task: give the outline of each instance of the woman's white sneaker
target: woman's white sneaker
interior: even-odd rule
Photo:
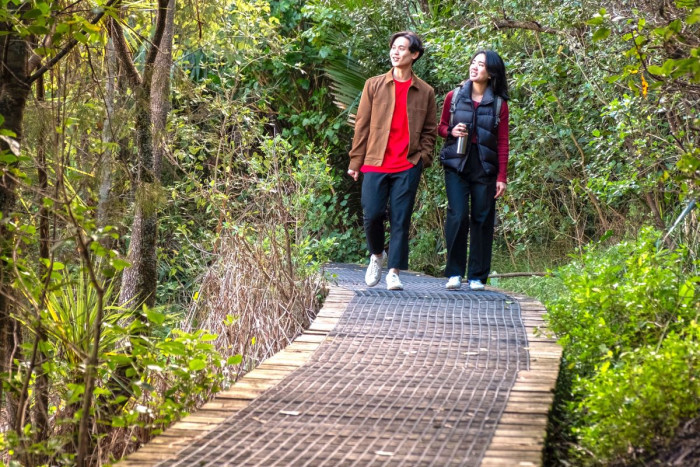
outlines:
[[[386,278],[387,290],[403,290],[403,285],[400,280],[399,275],[391,271],[387,274]]]
[[[469,287],[470,289],[475,291],[479,290],[483,290],[485,289],[485,285],[479,280],[469,280]]]
[[[456,290],[460,289],[462,284],[462,280],[461,276],[451,276],[447,282],[445,286],[447,290]]]

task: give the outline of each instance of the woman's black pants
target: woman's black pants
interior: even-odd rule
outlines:
[[[485,177],[482,169],[480,174],[473,171],[459,172],[445,167],[445,182],[448,205],[445,229],[445,236],[447,251],[447,259],[445,271],[445,277],[459,276],[464,277],[466,271],[468,280],[479,280],[486,283],[491,267],[492,246],[494,235],[496,177]],[[471,153],[470,158],[478,157],[475,151]],[[468,271],[466,270],[467,260],[467,251],[469,254]],[[467,163],[467,169],[474,164]],[[469,247],[467,250],[467,240],[469,236]]]

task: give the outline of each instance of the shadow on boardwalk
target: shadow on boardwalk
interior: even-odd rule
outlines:
[[[533,335],[545,309],[530,298],[489,290],[478,292],[444,290],[444,280],[416,274],[402,274],[404,292],[365,287],[363,268],[347,265],[330,265],[327,269],[337,280],[322,310],[307,333],[202,408],[129,457],[121,465],[206,466],[241,465],[466,465],[540,465],[547,415],[558,370],[560,350],[551,340]]]

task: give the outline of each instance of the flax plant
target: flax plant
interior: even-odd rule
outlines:
[[[47,297],[46,309],[42,311],[42,318],[48,333],[53,339],[53,349],[58,360],[77,366],[82,364],[89,354],[94,337],[94,322],[96,318],[98,309],[98,300],[97,291],[89,285],[89,281],[83,273],[76,274],[77,279],[67,271],[64,275],[64,287],[50,291]],[[112,281],[105,286],[105,316],[100,341],[100,353],[115,349],[123,338],[123,332],[119,326],[120,322],[130,320],[135,313],[130,309],[117,306],[117,300]]]

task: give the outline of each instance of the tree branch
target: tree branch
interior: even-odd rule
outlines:
[[[120,62],[123,66],[128,80],[133,86],[137,86],[141,84],[142,80],[140,75],[134,64],[130,54],[129,54],[127,44],[120,24],[114,19],[110,23],[110,33],[112,37],[115,51]]]
[[[546,277],[551,275],[550,273],[542,272],[515,272],[511,273],[490,274],[488,278],[504,278],[525,277],[529,277],[533,276],[540,277]]]
[[[148,52],[145,62],[146,67],[153,65],[160,47],[161,42],[165,28],[169,0],[158,0],[158,10],[156,24],[151,46]]]
[[[551,28],[542,26],[535,21],[518,21],[506,19],[503,19],[494,21],[494,26],[498,29],[522,29],[531,30],[539,32],[549,33],[554,34],[561,34],[562,32],[558,30]]]
[[[26,83],[30,85],[37,79],[50,69],[76,46],[78,42],[76,38],[72,38],[61,51],[57,54],[27,79]],[[93,25],[97,24],[105,14],[108,9],[120,1],[121,0],[109,0],[104,6],[101,11],[96,14],[90,22]]]

